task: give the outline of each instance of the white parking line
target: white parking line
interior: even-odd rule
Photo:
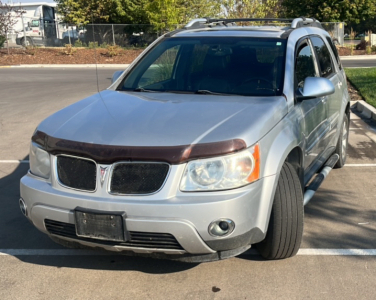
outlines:
[[[29,163],[29,160],[0,160],[0,163],[10,163],[8,164],[17,163]]]
[[[376,167],[376,164],[345,164],[345,167]]]
[[[316,255],[335,256],[376,256],[376,249],[312,249],[304,248],[299,250],[297,255],[311,255],[318,256]]]
[[[87,250],[71,249],[0,249],[0,256],[101,256],[118,255],[122,255],[115,252],[104,252]],[[297,255],[314,256],[376,256],[376,249],[317,249],[303,248],[298,251]],[[246,254],[251,255],[258,255],[256,250],[252,249],[252,250],[246,252]]]

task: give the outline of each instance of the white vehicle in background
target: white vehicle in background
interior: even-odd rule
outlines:
[[[59,40],[59,31],[58,31],[54,6],[46,3],[32,3],[28,4],[23,4],[22,7],[24,13],[15,27],[16,37],[16,44],[24,46],[30,46],[34,45],[43,46],[53,46],[57,44]]]

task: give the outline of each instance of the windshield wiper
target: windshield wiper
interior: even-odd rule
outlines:
[[[211,95],[231,95],[233,94],[229,94],[223,93],[213,92],[209,90],[198,90],[194,93],[198,94]]]
[[[159,91],[145,89],[141,87],[137,87],[139,88],[136,88],[132,91],[139,92],[157,92]]]
[[[173,90],[165,90],[164,92],[170,93],[183,94],[192,94],[195,92],[191,91],[187,91]]]

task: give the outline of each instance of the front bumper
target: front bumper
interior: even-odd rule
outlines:
[[[76,242],[89,247],[99,247],[112,251],[132,251],[136,253],[190,254],[197,255],[206,254],[210,255],[218,252],[244,248],[250,244],[259,242],[265,237],[274,193],[275,176],[269,176],[242,188],[227,191],[209,192],[183,193],[172,188],[177,183],[166,184],[161,191],[154,195],[144,196],[114,196],[100,190],[93,193],[86,193],[63,188],[52,178],[52,183],[39,179],[29,173],[21,179],[21,195],[27,206],[27,216],[34,225],[41,231],[52,236],[46,228],[45,221],[47,219],[70,224],[75,224],[74,211],[76,207],[105,211],[125,211],[127,216],[125,220],[127,231],[151,233],[167,233],[173,235],[184,250],[135,247],[130,247],[123,245],[105,245],[99,241],[95,242],[76,239],[70,237],[58,236],[59,239]],[[235,230],[229,235],[222,238],[213,237],[208,232],[208,227],[211,222],[221,218],[227,218],[235,221]],[[177,170],[173,170],[170,178],[181,178],[178,176],[171,176],[182,172],[185,166],[176,166]]]

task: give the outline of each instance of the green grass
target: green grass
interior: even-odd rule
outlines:
[[[350,69],[345,69],[346,74],[348,78],[351,83],[360,93],[364,97],[365,101],[376,108],[376,68],[352,68]]]

